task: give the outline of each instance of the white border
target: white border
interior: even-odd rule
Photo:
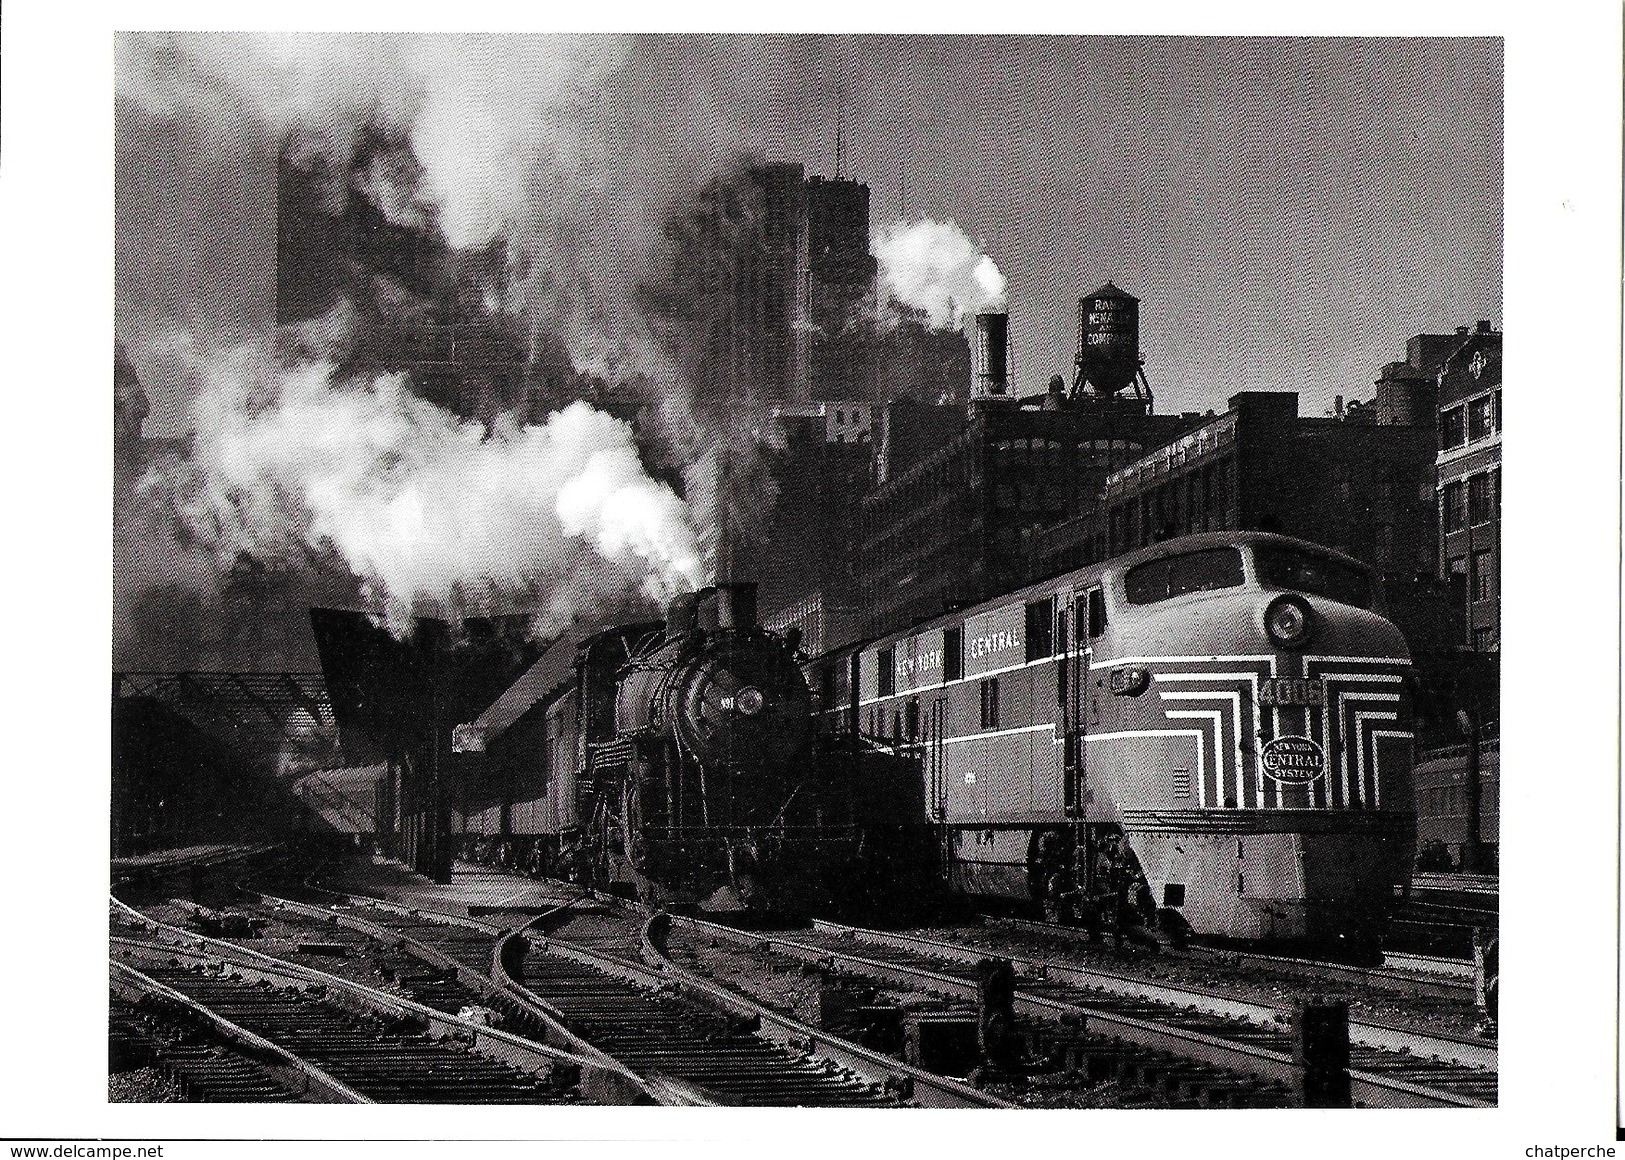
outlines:
[[[10,445],[5,465],[12,552],[6,571],[6,837],[0,875],[15,922],[59,937],[54,953],[4,965],[5,992],[31,998],[28,1009],[7,1012],[0,1064],[0,1134],[167,1136],[555,1137],[602,1155],[648,1155],[651,1145],[678,1153],[821,1154],[844,1144],[856,1154],[1016,1155],[1021,1148],[1083,1152],[1113,1146],[1153,1154],[1525,1156],[1527,1146],[1611,1144],[1615,1118],[1617,853],[1620,15],[1617,4],[1382,3],[1316,8],[1301,3],[952,8],[890,5],[730,9],[636,5],[561,9],[468,3],[452,6],[148,3],[120,8],[17,1],[5,11],[0,183],[0,252],[6,256],[0,334]],[[105,399],[111,331],[111,31],[112,27],[519,28],[544,20],[554,29],[938,31],[1505,35],[1507,80],[1506,370],[1512,419],[1506,443],[1505,692],[1503,832],[1504,997],[1500,1110],[1483,1113],[1105,1115],[1084,1113],[852,1115],[839,1113],[481,1110],[476,1116],[445,1109],[262,1109],[105,1106],[101,1043],[61,1032],[97,1026],[105,931],[100,918],[101,865],[74,857],[87,843],[95,854],[106,798],[110,425]],[[300,1150],[349,1155],[442,1155],[471,1145],[299,1146]],[[164,1156],[220,1156],[254,1149],[171,1142]],[[477,1149],[535,1156],[536,1146]]]

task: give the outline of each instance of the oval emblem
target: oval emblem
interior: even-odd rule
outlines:
[[[1310,739],[1298,736],[1281,736],[1266,742],[1261,750],[1260,758],[1265,774],[1279,783],[1289,785],[1307,784],[1319,779],[1324,774],[1325,762],[1321,747]]]

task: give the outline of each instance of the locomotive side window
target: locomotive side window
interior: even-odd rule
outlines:
[[[1132,604],[1149,604],[1184,594],[1240,586],[1243,582],[1241,555],[1236,548],[1219,548],[1198,551],[1147,562],[1129,570],[1124,577],[1126,599]]]
[[[999,681],[994,678],[985,680],[980,683],[981,713],[981,729],[995,729],[999,727],[1000,710]]]
[[[1053,596],[1026,605],[1026,661],[1032,661],[1052,656],[1054,650],[1055,600]]]
[[[1280,544],[1260,544],[1254,550],[1260,585],[1268,587],[1291,589],[1317,595],[1362,608],[1370,608],[1372,597],[1370,577],[1364,571],[1329,557]]]
[[[895,695],[895,650],[891,648],[881,650],[878,654],[877,665],[878,695],[884,697]]]
[[[1091,640],[1100,637],[1105,631],[1107,620],[1103,589],[1094,587],[1087,594],[1087,633]]]
[[[943,635],[944,675],[945,681],[954,681],[964,678],[964,625],[946,628]]]

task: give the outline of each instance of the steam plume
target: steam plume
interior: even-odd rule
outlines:
[[[147,491],[164,495],[190,534],[221,558],[296,561],[336,556],[362,583],[364,597],[394,626],[417,614],[466,615],[527,603],[562,619],[638,590],[659,600],[701,581],[698,551],[685,504],[671,489],[645,475],[628,425],[579,401],[529,427],[501,418],[490,428],[462,420],[407,391],[403,376],[385,375],[370,381],[337,381],[332,361],[289,362],[265,343],[251,343],[217,354],[191,350],[201,381],[192,458],[146,480]]]
[[[1007,281],[992,258],[953,222],[939,222],[927,219],[916,222],[894,221],[877,230],[871,244],[878,261],[882,290],[894,301],[924,312],[935,329],[958,329],[967,315],[1003,309]]]

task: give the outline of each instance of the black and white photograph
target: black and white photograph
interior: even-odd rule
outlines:
[[[260,11],[238,28],[115,17],[85,75],[106,229],[89,230],[88,260],[104,270],[72,309],[111,319],[110,426],[101,330],[67,331],[88,438],[38,426],[25,453],[48,461],[59,432],[92,470],[88,597],[37,595],[88,626],[67,711],[35,724],[19,779],[65,760],[94,772],[18,813],[40,834],[7,878],[36,892],[67,867],[61,907],[84,924],[71,1024],[45,1036],[74,1055],[87,1117],[18,1108],[0,1135],[69,1149],[11,1155],[160,1157],[276,1139],[290,1151],[454,1141],[469,1150],[813,1147],[825,1124],[881,1147],[1010,1147],[1085,1139],[1195,1150],[1206,1135],[1285,1156],[1315,1139],[1331,1154],[1614,1155],[1617,1003],[1589,1008],[1584,1044],[1558,1053],[1543,1036],[1618,974],[1618,62],[1600,181],[1516,163],[1519,28],[1465,8],[1371,27],[1045,24],[769,32],[713,23],[570,33],[476,19],[442,30],[376,8],[343,30]],[[1557,230],[1540,257],[1602,252],[1603,282],[1536,285],[1508,274],[1523,171],[1543,186],[1529,220],[1584,213],[1593,241]],[[1578,512],[1538,513],[1579,460],[1600,471],[1599,518],[1564,576]],[[8,180],[34,139],[8,122],[0,141]],[[1544,1106],[1533,1095],[1569,1068],[1590,1078]],[[1511,329],[1516,389],[1503,405],[1503,342]],[[1525,805],[1572,779],[1572,802]]]

